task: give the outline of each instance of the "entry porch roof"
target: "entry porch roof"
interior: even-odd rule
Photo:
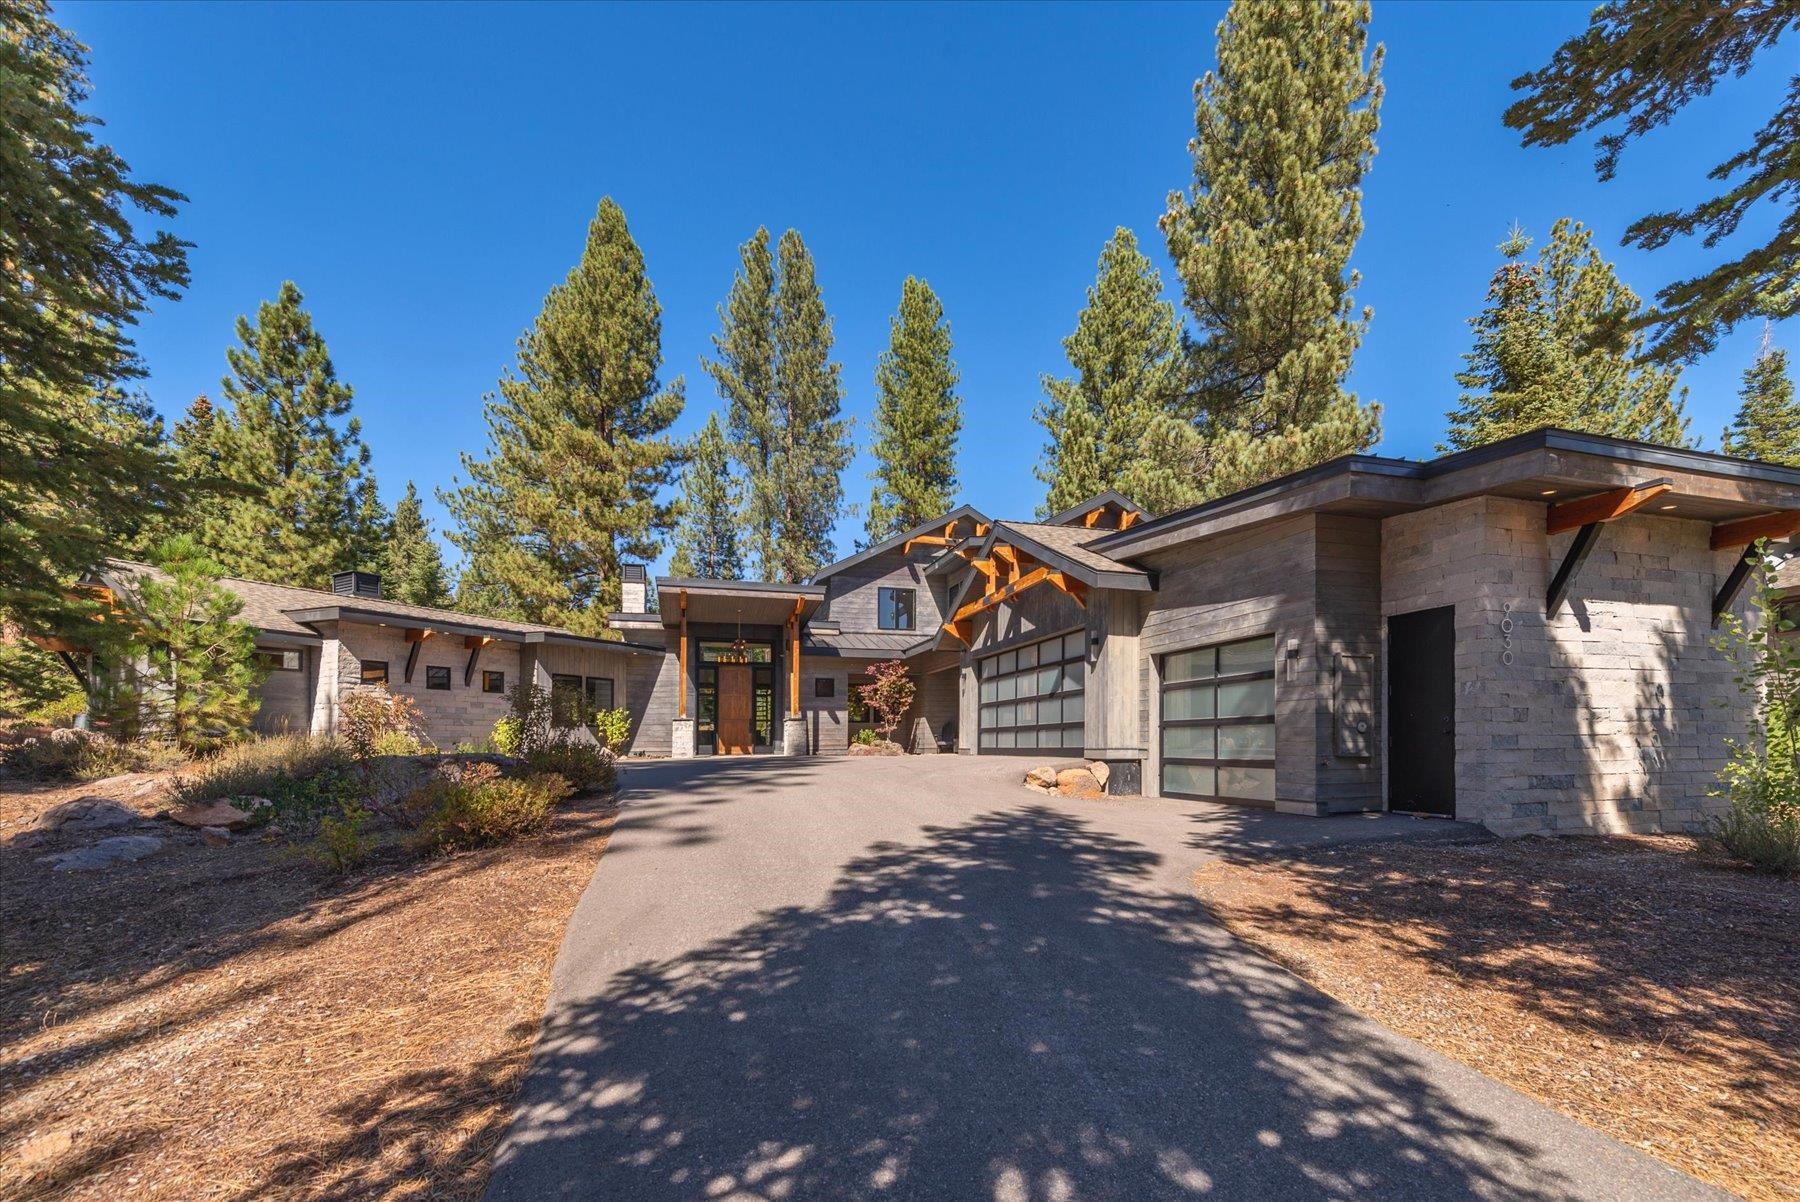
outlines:
[[[825,600],[826,586],[783,584],[754,581],[725,581],[697,578],[659,577],[657,583],[660,621],[665,628],[679,627],[684,614],[689,622],[780,626],[795,616],[804,624]]]

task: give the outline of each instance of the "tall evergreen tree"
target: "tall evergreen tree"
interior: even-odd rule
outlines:
[[[384,595],[392,599],[422,606],[442,606],[448,603],[452,592],[439,546],[432,536],[430,524],[423,514],[421,502],[414,483],[408,480],[404,497],[395,507],[391,528],[381,561]]]
[[[1176,501],[1157,466],[1146,462],[1144,443],[1151,423],[1178,403],[1180,380],[1180,328],[1173,306],[1161,299],[1162,279],[1127,228],[1118,227],[1102,253],[1096,284],[1087,290],[1087,305],[1063,346],[1075,375],[1071,378],[1042,377],[1047,399],[1034,414],[1051,439],[1036,474],[1049,488],[1042,512],[1055,513],[1109,488],[1118,490],[1155,511]]]
[[[1724,453],[1764,462],[1800,466],[1800,407],[1788,369],[1787,351],[1770,345],[1769,330],[1765,327],[1763,344],[1756,359],[1745,372],[1739,393],[1740,406],[1732,423],[1723,434],[1722,447]]]
[[[1793,0],[1733,0],[1729,3],[1608,0],[1591,11],[1588,28],[1559,46],[1547,66],[1513,80],[1512,87],[1525,94],[1504,113],[1506,126],[1522,132],[1525,146],[1560,146],[1588,131],[1608,129],[1597,141],[1596,175],[1610,181],[1626,144],[1669,122],[1690,100],[1709,95],[1720,80],[1744,74],[1759,57],[1800,24],[1800,5]],[[1800,146],[1800,73],[1795,74],[1771,118],[1753,135],[1749,145],[1712,169],[1708,177],[1729,187],[1721,194],[1685,210],[1649,213],[1627,228],[1623,242],[1653,251],[1678,237],[1700,237],[1704,247],[1735,243],[1743,253],[1698,276],[1670,284],[1658,292],[1656,310],[1634,319],[1637,327],[1655,326],[1655,340],[1645,354],[1663,364],[1687,361],[1714,348],[1722,333],[1758,314],[1780,319],[1800,312]],[[1752,246],[1733,238],[1746,218],[1761,211],[1772,202],[1774,223],[1766,241]]]
[[[877,404],[874,416],[876,481],[866,518],[867,540],[874,543],[944,513],[954,506],[957,487],[956,456],[961,424],[961,399],[955,390],[960,377],[952,358],[951,331],[938,298],[926,282],[910,276],[904,280],[898,314],[891,320],[889,348],[881,354],[876,371]]]
[[[1172,193],[1162,225],[1194,326],[1189,342],[1192,406],[1169,415],[1176,434],[1186,428],[1194,498],[1218,495],[1374,445],[1379,433],[1379,407],[1362,404],[1342,387],[1371,314],[1356,307],[1352,296],[1361,279],[1348,265],[1362,228],[1360,184],[1374,154],[1383,86],[1379,80],[1384,51],[1379,45],[1365,67],[1369,5],[1348,0],[1234,0],[1218,32],[1218,68],[1197,83],[1194,182],[1189,194]],[[1154,443],[1171,442],[1167,429]]]
[[[681,498],[670,570],[675,576],[735,580],[743,578],[743,559],[739,543],[739,484],[733,474],[728,444],[715,412],[697,437],[681,476]]]
[[[621,209],[607,197],[589,227],[583,255],[564,282],[550,291],[534,326],[519,339],[516,374],[509,373],[485,407],[491,441],[487,458],[462,457],[470,481],[441,495],[460,526],[450,537],[468,556],[458,598],[489,613],[562,624],[591,633],[604,632],[604,614],[619,605],[619,560],[654,558],[673,522],[673,506],[659,495],[680,467],[681,450],[668,431],[683,407],[683,381],[661,385],[661,308]]]
[[[0,424],[0,612],[36,632],[72,632],[86,624],[93,607],[70,597],[64,586],[120,547],[119,534],[174,506],[172,466],[162,447],[116,438],[92,412],[95,397],[144,372],[128,335],[154,298],[175,298],[188,281],[186,244],[167,232],[138,234],[140,218],[171,219],[183,197],[169,188],[137,181],[117,152],[94,137],[100,121],[82,110],[89,97],[86,48],[51,20],[42,0],[15,0],[0,7],[0,205]]]
[[[721,332],[712,339],[719,358],[701,362],[726,404],[731,456],[744,468],[743,505],[744,552],[765,579],[775,576],[779,558],[776,548],[782,504],[778,464],[783,444],[782,417],[776,398],[775,269],[767,228],[760,228],[740,249],[740,266],[725,304],[720,307]]]
[[[193,414],[178,429],[178,459],[185,463],[210,461],[228,492],[191,516],[191,532],[228,575],[324,588],[332,572],[376,566],[385,529],[359,421],[350,415],[354,390],[338,378],[326,344],[303,306],[303,296],[293,282],[283,282],[275,301],[261,303],[254,323],[241,315],[236,325],[239,344],[226,352],[232,372],[221,384],[231,410]]]
[[[844,510],[842,473],[852,458],[851,422],[842,416],[841,366],[831,360],[834,327],[822,299],[812,258],[798,233],[790,229],[781,237],[777,250],[779,276],[775,296],[775,392],[778,399],[781,438],[776,476],[781,501],[772,580],[789,583],[804,580],[835,557],[832,530]]]
[[[1465,389],[1451,417],[1446,447],[1467,448],[1547,425],[1675,446],[1689,446],[1683,391],[1677,392],[1678,372],[1639,360],[1643,340],[1629,331],[1641,302],[1592,247],[1590,230],[1568,218],[1559,220],[1535,264],[1521,261],[1531,240],[1516,227],[1499,249],[1505,260],[1491,283],[1487,308],[1472,322],[1477,341],[1456,381]]]

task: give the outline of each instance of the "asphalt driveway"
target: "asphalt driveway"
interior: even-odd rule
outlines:
[[[620,825],[574,917],[557,965],[546,1026],[490,1186],[490,1199],[979,1199],[996,1202],[1126,1199],[1474,1198],[1697,1199],[1722,1195],[1356,1015],[1237,944],[1194,901],[1187,879],[1203,858],[1323,840],[1456,836],[1452,825],[1397,818],[1294,819],[1192,803],[1079,801],[1040,797],[1016,786],[1023,760],[939,758],[691,761],[628,768]]]

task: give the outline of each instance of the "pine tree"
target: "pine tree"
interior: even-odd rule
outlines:
[[[1362,228],[1360,184],[1375,151],[1384,52],[1378,45],[1365,68],[1369,4],[1335,0],[1235,0],[1219,29],[1218,68],[1197,83],[1193,186],[1189,194],[1173,193],[1161,223],[1195,328],[1188,342],[1192,413],[1178,409],[1163,420],[1177,427],[1193,418],[1191,438],[1166,429],[1152,441],[1189,456],[1192,500],[1221,494],[1372,446],[1379,436],[1379,407],[1361,404],[1342,387],[1371,314],[1353,304],[1360,277],[1347,266]]]
[[[744,552],[763,578],[772,579],[779,560],[776,548],[782,504],[778,462],[782,446],[782,419],[775,392],[775,269],[767,228],[760,228],[740,249],[740,266],[725,304],[719,310],[722,330],[712,340],[719,358],[701,362],[726,404],[731,456],[744,468],[743,505]]]
[[[697,437],[681,476],[681,498],[670,570],[674,576],[734,580],[743,578],[743,562],[739,544],[739,484],[733,475],[726,438],[715,412]]]
[[[844,510],[842,474],[853,456],[849,420],[840,416],[843,396],[840,365],[832,361],[833,324],[823,302],[811,256],[797,232],[790,229],[781,237],[777,251],[779,275],[775,296],[776,394],[779,405],[781,440],[776,474],[780,500],[773,581],[793,583],[804,580],[835,557],[832,531]]]
[[[460,528],[450,537],[468,556],[458,598],[486,612],[560,624],[591,633],[604,633],[604,614],[618,606],[620,559],[653,560],[673,522],[673,506],[659,496],[680,467],[681,449],[668,431],[683,409],[683,380],[662,386],[661,309],[621,208],[606,197],[590,225],[583,255],[564,282],[550,291],[534,326],[519,339],[516,374],[508,373],[485,407],[491,441],[487,458],[462,457],[470,481],[442,494]]]
[[[1722,439],[1722,451],[1727,454],[1769,463],[1800,466],[1800,407],[1788,369],[1787,351],[1770,346],[1769,329],[1765,327],[1763,344],[1754,362],[1745,372],[1739,394],[1741,405]]]
[[[260,304],[255,322],[240,316],[236,325],[239,344],[226,352],[233,373],[221,382],[230,411],[192,412],[177,432],[178,460],[186,464],[210,462],[226,490],[221,499],[193,514],[192,533],[229,575],[323,588],[334,571],[375,566],[386,522],[375,496],[369,449],[362,441],[359,420],[349,416],[354,392],[337,377],[326,343],[303,306],[303,296],[293,282],[283,282],[275,301]]]
[[[431,532],[430,522],[423,515],[421,502],[413,481],[408,481],[404,496],[395,508],[390,532],[380,560],[384,594],[391,599],[422,606],[444,606],[449,602],[451,592],[441,551]]]
[[[245,735],[261,703],[253,691],[261,677],[254,658],[254,630],[238,619],[243,601],[217,583],[222,569],[190,536],[177,536],[162,543],[152,555],[161,575],[140,577],[121,599],[130,631],[117,675],[110,676],[96,707],[108,728],[125,737],[155,737],[191,752],[207,752]]]
[[[926,282],[910,276],[904,281],[898,315],[891,320],[889,348],[881,354],[876,371],[877,404],[874,416],[876,480],[866,519],[867,540],[872,544],[951,510],[958,485],[955,460],[961,425],[961,399],[955,391],[959,376],[952,358],[951,331],[938,298]]]
[[[1464,356],[1466,367],[1454,377],[1464,390],[1457,409],[1449,415],[1450,429],[1440,450],[1466,449],[1544,426],[1567,427],[1573,422],[1583,383],[1568,345],[1558,337],[1541,266],[1520,261],[1531,240],[1516,227],[1498,249],[1505,260],[1491,281],[1486,308],[1469,323],[1476,333],[1474,348]]]
[[[1609,129],[1597,141],[1596,175],[1610,181],[1626,144],[1669,122],[1693,98],[1709,95],[1720,80],[1742,75],[1787,32],[1800,26],[1800,7],[1791,0],[1735,0],[1731,3],[1648,3],[1643,0],[1610,0],[1593,9],[1587,29],[1559,46],[1548,65],[1514,80],[1511,87],[1526,94],[1505,111],[1505,125],[1521,132],[1526,146],[1561,146],[1588,130]],[[1650,213],[1627,228],[1623,243],[1654,251],[1678,237],[1700,237],[1702,246],[1737,245],[1743,253],[1696,277],[1673,283],[1658,291],[1656,311],[1638,317],[1636,326],[1655,326],[1655,339],[1645,355],[1662,364],[1688,361],[1715,348],[1722,334],[1757,314],[1780,319],[1800,313],[1800,206],[1793,202],[1800,179],[1800,74],[1795,74],[1771,119],[1753,135],[1749,145],[1709,171],[1709,178],[1730,185],[1724,193],[1685,210]],[[1761,245],[1748,245],[1732,236],[1767,203],[1774,204],[1772,231]]]
[[[1516,226],[1499,248],[1505,261],[1490,284],[1487,309],[1471,322],[1477,340],[1456,380],[1465,390],[1451,416],[1446,448],[1467,448],[1547,426],[1678,446],[1689,446],[1683,392],[1676,393],[1678,372],[1638,360],[1643,341],[1629,332],[1641,302],[1591,246],[1591,231],[1567,217],[1557,222],[1536,263],[1520,261],[1531,240]]]
[[[1087,305],[1063,347],[1076,376],[1069,378],[1042,377],[1047,398],[1034,415],[1050,434],[1045,459],[1035,473],[1050,488],[1041,512],[1054,514],[1106,489],[1115,489],[1154,510],[1170,505],[1157,470],[1145,461],[1145,437],[1154,418],[1178,405],[1180,382],[1180,330],[1173,306],[1161,299],[1162,280],[1151,262],[1139,251],[1133,232],[1120,226],[1102,252],[1096,284],[1087,291]]]
[[[89,417],[93,397],[144,373],[128,335],[153,298],[175,298],[188,281],[185,244],[166,231],[139,236],[140,225],[171,218],[184,197],[168,188],[136,181],[117,152],[94,138],[99,121],[81,110],[89,95],[86,48],[50,20],[42,0],[0,4],[0,190],[6,214],[0,233],[0,527],[0,610],[36,633],[75,633],[92,614],[91,605],[70,598],[65,585],[121,548],[118,537],[174,503],[172,465],[162,448],[115,440]]]

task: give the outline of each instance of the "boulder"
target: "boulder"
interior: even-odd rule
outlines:
[[[156,852],[163,846],[163,840],[152,836],[135,835],[111,837],[89,846],[48,858],[54,871],[93,871],[139,860]]]
[[[1051,766],[1045,765],[1032,768],[1025,774],[1025,784],[1049,789],[1056,787],[1058,774],[1056,769]]]
[[[201,827],[201,839],[207,846],[216,847],[223,847],[231,842],[231,834],[227,828],[217,826]]]
[[[1057,791],[1064,796],[1079,797],[1103,797],[1103,791],[1093,773],[1085,767],[1064,769],[1056,773],[1055,782]]]
[[[886,742],[885,743],[865,744],[852,743],[848,749],[848,755],[855,756],[870,757],[901,756],[905,754],[904,749],[896,743]]]
[[[1110,776],[1110,765],[1103,761],[1096,760],[1088,762],[1088,768],[1100,786],[1104,790],[1108,783]]]
[[[176,823],[193,828],[222,827],[233,831],[247,829],[251,820],[250,814],[225,801],[214,801],[179,808],[169,813],[169,818]]]
[[[116,829],[130,826],[139,821],[138,813],[107,798],[86,796],[61,804],[43,812],[32,825],[33,830],[79,833]]]

